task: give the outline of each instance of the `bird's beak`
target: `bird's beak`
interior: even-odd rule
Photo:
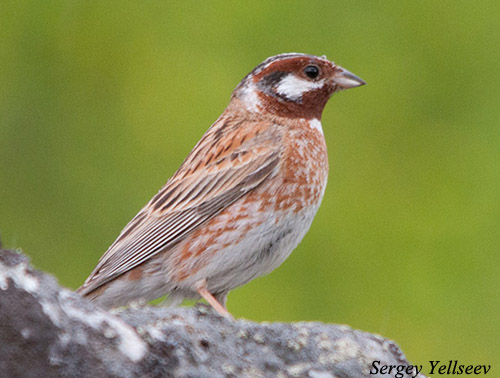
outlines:
[[[341,67],[337,66],[336,76],[333,78],[333,82],[338,86],[344,89],[354,88],[366,84],[364,80],[352,73],[345,69]]]

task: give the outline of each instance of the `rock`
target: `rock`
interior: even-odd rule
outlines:
[[[379,336],[351,329],[347,326],[316,323],[257,323],[244,320],[230,320],[219,316],[204,304],[191,308],[175,308],[144,306],[110,311],[105,311],[88,302],[74,292],[59,286],[54,278],[31,267],[28,258],[19,252],[0,249],[0,377],[244,377],[299,377],[322,378],[345,377],[374,377],[387,375],[371,375],[369,371],[374,360],[381,361],[381,365],[411,365],[395,343]]]

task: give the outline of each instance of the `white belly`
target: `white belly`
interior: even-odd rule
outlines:
[[[270,216],[260,225],[250,230],[238,244],[229,246],[217,252],[215,256],[210,260],[206,266],[195,274],[190,283],[194,283],[200,279],[207,278],[208,290],[215,293],[228,291],[244,284],[259,276],[268,274],[282,264],[300,242],[309,229],[319,205],[306,208],[297,213],[277,214]]]

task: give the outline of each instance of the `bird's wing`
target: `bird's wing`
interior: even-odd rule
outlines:
[[[122,231],[119,236],[101,258],[97,266],[79,290],[83,294],[89,293],[116,277],[127,272],[155,255],[171,247],[247,193],[253,190],[272,175],[280,160],[281,154],[281,135],[270,125],[263,122],[241,124],[219,121],[211,127],[186,159],[180,168],[159,192],[130,222]]]

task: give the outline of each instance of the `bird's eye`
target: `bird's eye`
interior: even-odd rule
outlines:
[[[307,65],[309,66],[305,67],[304,72],[309,78],[314,79],[319,76],[319,69],[317,66],[313,65]]]

